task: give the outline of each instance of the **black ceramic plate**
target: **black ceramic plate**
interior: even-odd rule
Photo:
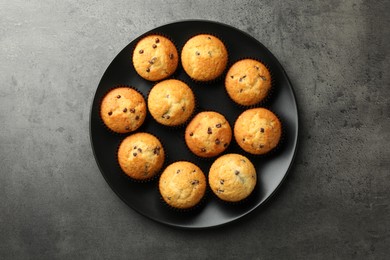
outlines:
[[[92,146],[97,163],[105,179],[116,194],[129,206],[141,214],[159,222],[174,226],[189,228],[203,228],[216,226],[228,223],[238,219],[251,212],[262,204],[272,195],[282,182],[292,164],[296,150],[298,134],[298,112],[293,89],[284,70],[273,54],[258,41],[249,35],[235,28],[219,23],[207,21],[193,20],[195,21],[182,21],[162,26],[145,33],[132,41],[116,56],[105,72],[99,84],[93,101],[90,122],[90,133]],[[143,36],[151,33],[166,35],[175,43],[180,54],[182,47],[190,37],[200,33],[208,33],[216,36],[223,40],[229,51],[229,66],[240,59],[249,57],[260,60],[270,68],[274,81],[274,91],[272,97],[263,105],[276,113],[280,118],[284,127],[284,140],[277,152],[265,157],[255,157],[246,153],[233,141],[225,153],[240,153],[250,158],[258,171],[258,183],[252,195],[243,203],[236,205],[227,204],[220,201],[210,191],[203,202],[202,206],[190,212],[178,212],[169,208],[161,201],[158,189],[158,179],[148,183],[135,183],[123,176],[117,162],[116,153],[118,145],[127,135],[121,135],[112,133],[103,125],[99,116],[100,102],[107,91],[115,86],[124,84],[133,86],[146,96],[154,83],[145,80],[138,76],[132,65],[132,52],[135,45]],[[191,81],[180,65],[173,77],[187,82],[193,90],[197,98],[198,106],[197,112],[208,110],[217,111],[225,115],[232,127],[239,114],[245,110],[232,103],[224,89],[224,78],[211,84],[201,84]],[[166,165],[178,160],[185,160],[192,161],[200,167],[206,175],[213,160],[202,160],[193,155],[186,147],[184,140],[184,128],[172,129],[158,125],[149,114],[144,124],[138,131],[144,131],[149,132],[159,137],[165,147],[167,155]]]

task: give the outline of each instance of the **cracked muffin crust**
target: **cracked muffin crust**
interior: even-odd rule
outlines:
[[[160,177],[159,184],[159,190],[162,197],[165,202],[172,207],[180,209],[186,209],[191,208],[198,204],[204,196],[206,189],[206,177],[199,167],[192,163],[184,161],[178,161],[170,165],[165,169]]]
[[[128,133],[134,131],[140,127],[143,123],[145,119],[146,115],[146,103],[142,95],[135,90],[131,88],[125,87],[120,87],[112,90],[107,93],[103,99],[101,105],[100,115],[104,123],[108,128],[117,133]]]
[[[213,80],[217,78],[222,74],[226,67],[228,59],[228,53],[226,48],[222,41],[216,37],[211,35],[205,34],[201,34],[193,37],[187,41],[182,50],[181,55],[181,60],[183,67],[185,71],[192,79],[200,81],[208,81]]]
[[[155,85],[150,92],[148,98],[148,105],[149,111],[155,120],[161,124],[169,126],[177,126],[182,124],[186,122],[192,114],[194,110],[195,106],[195,100],[194,95],[191,89],[183,81],[172,79],[168,79],[170,80],[165,80]]]
[[[151,35],[145,37],[138,42],[134,50],[132,59],[134,67],[137,73],[143,78],[152,81],[156,81],[164,79],[172,75],[176,71],[178,64],[178,53],[176,48],[174,44],[167,38],[160,35]]]
[[[260,62],[252,59],[245,59],[237,62],[231,67],[227,73],[225,80],[225,87],[230,98],[238,104],[245,106],[248,106],[256,104],[262,101],[268,94],[271,88],[271,77],[270,73],[266,67]]]
[[[125,174],[136,180],[147,180],[157,175],[157,174],[162,168],[165,158],[165,153],[161,143],[156,137],[148,133],[136,133],[125,138],[120,144],[118,152],[118,161],[121,168]]]
[[[252,154],[259,155],[266,154],[276,147],[281,139],[282,129],[281,123],[276,115],[268,109],[262,108],[255,108],[253,109],[249,109],[243,112],[237,119],[234,126],[234,135],[237,142],[240,147],[247,152]]]
[[[188,147],[192,152],[198,156],[203,157],[212,157],[217,155],[221,153],[226,150],[230,143],[232,138],[232,131],[229,123],[223,115],[216,112],[210,111],[206,111],[198,114],[194,117],[188,125],[185,131],[185,141]]]
[[[214,194],[221,199],[228,202],[238,202],[248,197],[253,191],[257,181],[257,176],[255,168],[249,159],[244,156],[237,154],[227,154],[220,157],[214,162],[210,168],[208,177],[210,186]]]

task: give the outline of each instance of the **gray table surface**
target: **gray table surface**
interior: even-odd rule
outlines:
[[[390,252],[390,97],[389,79],[390,1],[221,1],[146,0],[126,1],[0,1],[0,259],[62,259],[278,259],[386,259]],[[273,199],[265,206],[239,221],[222,228],[192,231],[171,228],[145,218],[128,207],[112,191],[100,173],[92,153],[89,136],[89,115],[94,93],[102,74],[118,52],[137,36],[155,27],[175,21],[192,18],[214,20],[234,26],[250,34],[270,49],[283,65],[293,84],[299,106],[301,132],[299,148],[295,163],[286,181]]]

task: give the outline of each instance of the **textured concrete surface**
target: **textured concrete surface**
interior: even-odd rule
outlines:
[[[0,0],[0,255],[0,259],[51,259],[55,258],[120,259],[328,259],[387,259],[390,252],[390,105],[389,49],[390,35],[389,1],[319,1],[189,1],[179,0],[87,1],[50,1],[46,0],[16,1]],[[295,88],[300,110],[301,140],[295,165],[285,183],[270,203],[241,221],[218,229],[195,231],[173,229],[146,219],[129,208],[113,193],[100,174],[91,150],[88,130],[89,112],[94,93],[100,78],[110,62],[120,50],[139,34],[165,23],[190,18],[208,19],[230,24],[251,34],[271,50],[284,66]]]

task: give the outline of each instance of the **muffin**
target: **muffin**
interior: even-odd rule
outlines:
[[[193,37],[186,42],[182,50],[181,55],[181,59],[183,67],[186,73],[193,79],[199,81],[208,81],[213,80],[217,78],[222,74],[226,67],[228,59],[228,53],[226,48],[222,41],[216,37],[211,35],[205,34],[201,34]]]
[[[265,154],[269,152],[277,146],[281,138],[282,128],[281,123],[276,115],[267,109],[263,108],[254,108],[245,111],[239,116],[234,125],[234,135],[237,142],[240,147],[247,152],[252,154],[259,155]]]
[[[199,167],[192,163],[184,161],[180,161],[171,164],[165,169],[160,177],[159,184],[159,191],[164,201],[173,208],[184,209],[192,208],[199,203],[205,194],[206,188],[206,177]]]
[[[195,99],[194,95],[192,91],[184,82],[178,80],[172,79],[168,79],[170,80],[165,80],[155,85],[151,90],[148,97],[148,105],[149,111],[153,117],[158,123],[169,126],[177,126],[186,122],[189,118],[193,112],[195,107]]]
[[[237,62],[231,67],[227,73],[225,80],[225,87],[228,94],[232,100],[238,104],[245,106],[248,106],[256,104],[262,101],[268,94],[271,88],[271,77],[270,73],[266,67],[260,62],[252,59],[245,59]]]
[[[177,68],[178,64],[178,53],[176,48],[174,44],[168,39],[160,35],[150,35],[141,39],[137,44],[134,50],[132,59],[134,67],[137,73],[143,78],[150,81],[156,81],[164,79],[168,77],[174,73]]]
[[[106,126],[113,131],[117,133],[128,133],[134,131],[140,127],[143,123],[145,119],[146,115],[146,103],[143,97],[140,93],[133,89],[128,87],[118,87],[108,92],[103,99],[101,105],[100,114],[103,121]]]
[[[210,168],[208,178],[210,187],[214,194],[223,201],[232,202],[238,202],[248,197],[253,191],[257,181],[256,171],[249,159],[239,154],[227,154],[220,157],[214,162]]]
[[[163,147],[159,140],[154,136],[148,133],[136,133],[125,138],[120,144],[117,157],[118,157],[118,161],[121,168],[126,175],[136,180],[147,180],[153,178],[161,169],[165,159],[165,155]]]
[[[223,115],[216,112],[209,111],[205,111],[198,114],[194,117],[188,125],[185,131],[185,141],[189,149],[196,155],[202,157],[212,157],[217,155],[223,152],[227,148],[231,141],[232,135],[232,131],[229,123]]]

